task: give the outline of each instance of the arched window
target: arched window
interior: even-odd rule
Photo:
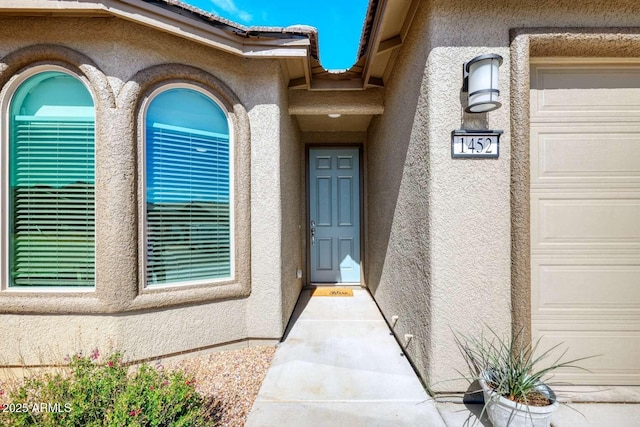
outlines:
[[[156,285],[206,281],[231,277],[232,272],[231,195],[229,126],[227,116],[216,102],[201,91],[191,87],[172,87],[154,95],[146,111],[145,178],[146,184],[146,285]]]
[[[18,87],[13,96],[9,107],[10,125],[9,163],[10,183],[9,207],[10,253],[10,286],[93,286],[95,282],[95,230],[94,167],[95,163],[94,132],[95,114],[93,100],[88,90],[76,77],[61,71],[45,71],[31,76]]]

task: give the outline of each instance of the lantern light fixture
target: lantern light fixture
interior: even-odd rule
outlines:
[[[503,61],[502,56],[495,54],[484,54],[476,57],[465,63],[463,67],[464,83],[463,91],[468,92],[468,105],[465,111],[469,113],[485,113],[500,108],[502,104],[499,101],[499,88],[498,70]]]

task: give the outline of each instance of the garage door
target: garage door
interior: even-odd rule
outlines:
[[[554,381],[569,381],[576,384],[640,385],[640,63],[626,62],[571,61],[555,62],[549,60],[531,62],[531,131],[530,135],[532,331],[534,338],[542,337],[541,346],[547,347],[563,341],[569,348],[568,356],[602,355],[582,363],[593,372],[567,371],[555,376]]]

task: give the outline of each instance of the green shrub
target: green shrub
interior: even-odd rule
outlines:
[[[67,371],[26,379],[22,386],[10,394],[10,401],[6,403],[5,411],[0,417],[0,426],[20,427],[24,426],[61,427],[124,427],[203,426],[208,425],[202,414],[203,398],[195,391],[195,380],[187,378],[181,371],[164,372],[143,363],[132,375],[127,374],[128,369],[122,362],[121,353],[114,353],[101,363],[97,362],[100,354],[95,349],[90,356],[75,355],[70,357]]]

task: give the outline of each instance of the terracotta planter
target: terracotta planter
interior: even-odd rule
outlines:
[[[553,391],[546,384],[541,384],[537,389],[551,400],[552,404],[544,407],[524,405],[520,404],[498,395],[490,388],[489,388],[484,380],[479,380],[480,384],[483,390],[486,411],[490,420],[494,427],[550,427],[552,413],[558,408],[559,404]]]

